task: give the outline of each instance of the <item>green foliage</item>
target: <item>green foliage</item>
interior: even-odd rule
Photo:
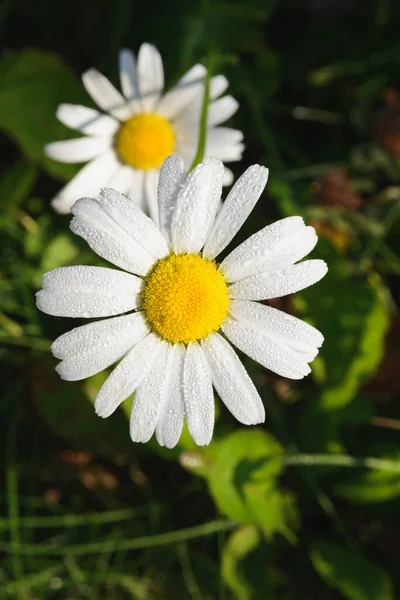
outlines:
[[[340,591],[344,598],[352,600],[393,600],[393,589],[388,575],[379,567],[373,564],[361,555],[337,545],[323,542],[317,542],[311,547],[310,557],[315,569],[328,585]]]
[[[26,162],[18,162],[11,166],[3,175],[3,177],[0,183],[0,200],[2,204],[2,210],[4,211],[17,208],[20,204],[26,200],[30,193],[36,181],[38,173],[36,166]]]
[[[330,252],[327,257],[330,269],[328,274],[319,284],[304,291],[295,298],[296,305],[323,333],[326,338],[316,365],[315,377],[323,388],[318,404],[324,411],[340,409],[352,401],[361,384],[374,373],[382,358],[384,338],[388,325],[388,310],[379,291],[374,286],[351,274],[348,262]]]
[[[95,417],[91,400],[98,390],[105,379],[104,373],[92,377],[86,381],[83,388],[76,382],[67,387],[61,383],[51,365],[43,363],[42,370],[36,373],[34,384],[34,398],[39,415],[54,434],[76,447],[82,447],[86,450],[107,457],[114,457],[118,455],[132,456],[134,450],[126,430],[126,423],[123,415],[118,412],[111,429],[106,421]]]
[[[343,497],[356,504],[380,504],[394,499],[400,496],[400,475],[395,473],[382,470],[378,471],[368,471],[364,473],[345,478],[335,486],[335,493]],[[388,447],[382,448],[377,445],[371,448],[371,455],[390,459],[396,462],[400,460],[400,452],[397,446],[393,444]]]
[[[256,527],[252,526],[245,526],[236,530],[229,538],[225,544],[222,555],[221,569],[223,578],[236,597],[245,600],[250,600],[253,596],[251,583],[247,580],[243,565],[244,561],[261,542],[259,534]]]
[[[0,8],[0,31],[4,48],[0,62],[0,119],[2,162],[0,166],[0,372],[3,390],[0,405],[0,455],[4,476],[0,492],[0,598],[55,600],[97,598],[117,600],[334,600],[393,600],[400,592],[397,562],[400,478],[394,467],[400,458],[398,393],[399,335],[398,321],[400,258],[398,123],[400,102],[394,90],[400,69],[398,31],[399,5],[387,1],[345,2],[253,0],[151,3],[38,0],[34,3],[4,1]],[[136,49],[145,41],[156,44],[163,57],[168,86],[196,63],[212,61],[214,74],[224,74],[240,108],[227,125],[244,131],[244,160],[229,165],[236,178],[252,163],[266,164],[270,171],[269,185],[238,235],[238,242],[276,219],[296,214],[318,229],[319,243],[309,258],[325,258],[330,272],[319,284],[291,297],[270,301],[279,309],[293,313],[317,326],[326,337],[319,356],[312,362],[313,375],[300,381],[284,380],[241,356],[266,408],[267,423],[245,428],[233,420],[217,398],[214,440],[207,448],[196,448],[186,425],[176,449],[160,448],[154,439],[144,445],[132,443],[129,436],[130,399],[107,420],[98,419],[92,406],[99,388],[112,368],[81,383],[60,381],[49,349],[53,339],[84,321],[52,317],[36,311],[35,296],[44,272],[63,265],[90,264],[109,266],[68,230],[69,218],[54,214],[49,199],[81,167],[50,161],[42,151],[46,143],[80,135],[59,123],[55,115],[59,103],[92,104],[79,79],[86,68],[96,67],[118,85],[117,56],[121,47]],[[348,207],[349,191],[359,194],[359,208]],[[339,167],[346,171],[338,190],[332,183]],[[355,37],[353,24],[363,22]]]
[[[88,102],[81,85],[74,74],[57,55],[34,50],[28,50],[20,53],[8,52],[0,62],[0,127],[12,137],[29,158],[55,175],[67,178],[71,177],[76,171],[75,167],[50,160],[44,155],[44,144],[64,138],[68,130],[57,121],[55,114],[58,105],[63,102],[81,103]],[[72,131],[69,137],[73,137]]]
[[[286,533],[286,506],[287,500],[279,489],[277,480],[282,471],[282,465],[280,457],[282,450],[281,446],[272,436],[261,430],[246,431],[242,430],[229,435],[219,442],[214,453],[212,465],[207,475],[211,493],[220,512],[240,523],[249,524],[258,524],[266,539],[270,539],[273,534],[278,531]]]

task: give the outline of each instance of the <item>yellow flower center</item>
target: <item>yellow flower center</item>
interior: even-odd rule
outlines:
[[[155,114],[140,114],[131,118],[123,123],[117,136],[117,150],[121,159],[127,164],[138,169],[154,169],[160,167],[166,158],[173,153],[175,146],[175,136],[172,128],[169,122],[165,119]]]
[[[143,306],[148,320],[153,328],[162,338],[174,343],[182,342],[187,343],[204,338],[212,332],[218,330],[221,324],[227,315],[229,302],[227,285],[224,277],[214,262],[193,254],[177,255],[173,254],[158,262],[146,280],[142,294]]]

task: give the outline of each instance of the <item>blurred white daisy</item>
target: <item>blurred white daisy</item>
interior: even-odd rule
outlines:
[[[103,189],[98,200],[87,198],[79,199],[73,206],[72,231],[84,238],[95,252],[124,271],[98,267],[78,266],[58,268],[44,275],[43,288],[37,295],[37,307],[50,315],[72,317],[110,317],[124,313],[129,314],[84,325],[62,335],[51,345],[54,356],[62,360],[56,369],[64,380],[80,380],[95,374],[122,359],[100,389],[95,404],[96,413],[104,418],[110,416],[121,403],[135,392],[129,431],[134,441],[147,442],[154,432],[160,444],[172,448],[179,441],[185,416],[192,436],[198,445],[208,444],[212,436],[214,421],[213,385],[230,412],[241,422],[248,425],[263,422],[265,417],[263,404],[243,365],[228,341],[265,367],[284,377],[300,379],[311,372],[308,363],[314,359],[323,340],[321,333],[301,320],[255,301],[280,297],[310,286],[323,277],[328,269],[322,260],[300,261],[313,249],[317,241],[315,230],[305,225],[301,217],[288,217],[264,228],[236,248],[219,265],[214,261],[237,233],[256,203],[267,181],[268,169],[257,165],[250,167],[235,184],[219,209],[223,180],[223,163],[217,159],[207,159],[186,177],[182,159],[177,155],[167,158],[161,170],[158,195],[160,228],[126,197],[111,189]]]
[[[122,95],[110,81],[95,69],[88,70],[82,77],[85,88],[102,112],[80,105],[61,104],[57,111],[57,117],[65,125],[81,132],[84,137],[48,144],[44,150],[51,159],[67,163],[78,163],[90,161],[52,200],[53,207],[60,213],[69,213],[78,195],[97,196],[100,187],[107,186],[127,195],[154,219],[158,219],[157,196],[157,186],[160,167],[166,158],[177,151],[182,157],[187,171],[190,167],[197,152],[200,119],[204,90],[205,67],[199,64],[190,69],[171,90],[163,94],[164,80],[162,59],[156,48],[149,44],[142,44],[138,54],[137,65],[133,54],[128,50],[121,51],[119,59]],[[210,82],[210,100],[205,155],[219,157],[224,163],[240,160],[243,152],[242,131],[219,126],[236,112],[239,103],[231,96],[221,96],[228,86],[226,78],[220,75],[212,78]],[[233,179],[232,173],[225,168],[224,184],[229,185]]]

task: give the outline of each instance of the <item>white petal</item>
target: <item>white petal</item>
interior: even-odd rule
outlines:
[[[167,242],[171,243],[171,238],[170,234],[173,215],[175,208],[178,195],[183,186],[186,179],[186,175],[182,158],[178,154],[174,154],[166,159],[160,169],[158,184],[158,204],[160,228]]]
[[[239,178],[229,193],[219,212],[203,250],[203,256],[210,259],[215,258],[229,243],[240,229],[257,202],[266,184],[268,177],[268,169],[258,165],[253,165],[245,171],[243,175]]]
[[[238,110],[239,104],[232,96],[228,95],[221,98],[210,103],[208,111],[208,126],[214,126],[219,125],[227,120]]]
[[[37,293],[37,307],[44,312],[51,315],[78,318],[101,317],[120,314],[136,308],[138,304],[138,297],[142,284],[142,280],[130,274],[107,268],[86,266],[73,266],[69,267],[61,267],[44,274],[43,279],[43,290]]]
[[[158,230],[159,219],[158,210],[157,194],[159,175],[159,169],[155,170],[146,170],[144,177],[145,203],[146,207],[145,212],[150,215],[151,218],[156,225]]]
[[[289,347],[299,353],[301,358],[309,362],[314,359],[318,352],[318,348],[322,345],[324,339],[321,333],[315,328],[301,320],[276,309],[272,307],[249,301],[239,301],[231,300],[229,307],[229,313],[237,320],[249,327],[258,331],[263,331],[267,335],[271,337],[281,344]]]
[[[243,135],[241,131],[225,127],[208,128],[206,144],[206,155],[220,158],[222,161],[227,162],[241,160],[244,147],[242,143]]]
[[[134,54],[129,49],[122,49],[119,55],[119,64],[121,88],[125,97],[129,102],[135,114],[140,111],[140,102],[137,78],[137,74]]]
[[[104,111],[109,113],[117,119],[124,121],[132,115],[132,108],[126,100],[107,78],[98,71],[92,68],[85,72],[82,76],[82,80],[85,88],[96,104]]]
[[[210,84],[210,98],[213,99],[217,98],[225,92],[229,84],[228,81],[224,75],[218,75],[211,78]]]
[[[133,168],[128,165],[121,165],[119,169],[115,173],[107,182],[107,187],[117,191],[122,194],[126,195],[131,188],[134,180]]]
[[[153,111],[159,99],[164,87],[164,77],[162,59],[157,49],[152,45],[145,43],[139,48],[138,59],[138,80],[141,102],[142,110],[147,113]]]
[[[229,296],[234,299],[251,300],[265,300],[284,296],[306,288],[312,285],[324,277],[328,269],[326,263],[321,260],[309,260],[274,271],[268,271],[240,280],[229,287]]]
[[[145,443],[150,439],[154,432],[163,406],[169,393],[171,377],[170,358],[170,351],[171,347],[164,341],[160,341],[161,351],[159,352],[151,370],[139,386],[135,394],[130,419],[130,433],[132,441]]]
[[[224,172],[223,185],[225,186],[231,186],[234,180],[234,176],[231,170],[225,167],[224,168]]]
[[[116,410],[118,406],[134,392],[150,371],[162,347],[160,340],[155,334],[150,333],[130,350],[130,351],[125,357],[117,366],[102,386],[97,396],[95,403],[95,410],[98,415],[104,418],[109,416]]]
[[[168,246],[163,236],[158,228],[150,218],[146,216],[140,208],[133,203],[130,199],[110,188],[104,188],[101,192],[99,198],[99,202],[104,211],[134,240],[143,247],[156,259],[163,258],[168,252]]]
[[[45,154],[54,160],[66,163],[76,163],[85,162],[94,158],[103,153],[112,146],[112,137],[83,137],[75,139],[71,139],[58,142],[55,142],[45,145]]]
[[[130,188],[127,193],[127,195],[141,210],[145,212],[146,208],[145,204],[144,183],[144,171],[135,169],[132,168],[132,173],[133,179]]]
[[[246,323],[239,322],[229,317],[222,323],[222,329],[225,334],[237,348],[267,368],[279,375],[292,379],[301,379],[311,371],[306,361],[300,358],[298,354],[288,347],[283,346],[261,331],[248,327]]]
[[[200,446],[207,445],[211,441],[214,425],[214,402],[211,376],[208,364],[203,351],[197,342],[193,342],[188,345],[184,362],[184,371],[183,375],[184,391],[184,400],[185,412],[190,433],[196,444]]]
[[[265,422],[265,411],[260,397],[253,383],[235,352],[228,342],[217,333],[212,333],[202,341],[201,345],[207,359],[210,369],[214,387],[224,403],[237,420],[247,425]]]
[[[156,112],[168,119],[172,120],[178,116],[180,112],[190,104],[200,93],[201,96],[204,92],[204,80],[206,73],[206,68],[200,64],[196,64],[183,76],[173,88],[162,97],[156,108]]]
[[[83,196],[97,196],[101,188],[119,169],[121,165],[117,158],[114,150],[109,150],[83,167],[78,173],[53,199],[51,203],[53,207],[57,212],[65,214],[71,212],[71,208],[77,199]]]
[[[94,109],[80,105],[66,104],[62,104],[58,107],[56,115],[58,119],[65,125],[70,128],[75,129],[86,135],[103,136],[110,136],[115,134],[120,125],[118,121],[109,115],[105,115]]]
[[[295,217],[289,217],[266,227],[249,238],[229,254],[220,266],[228,282],[232,282],[265,271],[276,270],[294,263],[300,260],[310,253],[317,243],[318,239],[314,227],[306,227],[302,224],[298,227],[298,221],[294,221]]]
[[[130,349],[148,334],[149,328],[142,313],[135,314],[118,317],[88,324],[74,329],[56,339],[52,346],[52,353],[57,358],[63,359],[56,368],[61,378],[70,381],[81,380],[100,372],[122,358]]]
[[[73,205],[72,210],[74,217],[71,222],[70,227],[73,232],[81,236],[98,255],[119,267],[130,272],[140,275],[145,275],[154,264],[154,257],[142,245],[138,243],[129,235],[109,216],[95,199],[89,198],[82,198]]]
[[[178,196],[176,206],[172,220],[171,233],[173,248],[176,254],[199,252],[203,246],[211,229],[217,211],[221,196],[223,175],[223,163],[217,159],[207,158],[189,174],[185,183]]]
[[[161,411],[156,429],[156,434],[157,440],[160,445],[169,448],[175,447],[178,442],[182,432],[184,419],[183,371],[184,359],[186,351],[183,345],[179,344],[174,344],[171,349],[171,362],[170,366],[171,372],[171,378],[169,395]]]

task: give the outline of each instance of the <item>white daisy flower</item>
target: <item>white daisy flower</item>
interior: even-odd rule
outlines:
[[[160,228],[126,197],[111,189],[103,189],[98,200],[87,198],[80,199],[73,206],[72,231],[84,238],[96,253],[124,271],[86,266],[61,267],[44,274],[42,290],[37,293],[37,308],[51,315],[70,317],[112,317],[76,328],[59,337],[52,345],[53,355],[62,361],[56,368],[63,380],[80,380],[95,374],[122,359],[102,386],[95,401],[95,410],[102,418],[111,415],[121,403],[135,392],[130,424],[132,441],[147,442],[155,431],[158,442],[170,448],[178,444],[185,416],[190,432],[197,445],[209,444],[212,436],[214,421],[213,386],[231,413],[245,425],[263,423],[265,416],[263,404],[255,387],[230,343],[267,368],[284,377],[300,379],[311,372],[309,367],[323,341],[321,333],[301,320],[258,302],[290,294],[314,284],[326,274],[328,266],[321,260],[300,261],[314,248],[317,238],[314,228],[305,225],[301,217],[288,217],[262,229],[236,248],[219,264],[214,261],[237,233],[256,203],[267,181],[268,169],[257,165],[250,167],[235,184],[220,208],[224,164],[218,159],[208,158],[186,177],[182,159],[175,155],[166,160],[160,172],[158,203]]]
[[[149,44],[143,44],[138,52],[137,65],[134,56],[129,50],[122,50],[119,58],[122,95],[108,79],[95,69],[89,70],[82,75],[84,87],[102,112],[81,105],[61,104],[57,111],[57,117],[65,125],[82,133],[84,137],[47,144],[45,151],[50,158],[64,163],[78,163],[90,161],[52,200],[52,205],[58,213],[69,213],[77,195],[94,196],[102,186],[111,187],[128,196],[156,221],[158,217],[157,188],[160,167],[166,158],[176,152],[182,156],[187,171],[190,167],[197,151],[201,110],[203,99],[206,68],[199,64],[190,69],[171,90],[163,95],[164,79],[162,59],[156,48]],[[243,149],[243,135],[241,131],[219,126],[236,112],[239,103],[231,96],[221,96],[229,84],[223,75],[211,78],[207,137],[205,155],[219,157],[224,163],[241,160]],[[230,185],[233,179],[232,172],[225,168],[224,185]]]

